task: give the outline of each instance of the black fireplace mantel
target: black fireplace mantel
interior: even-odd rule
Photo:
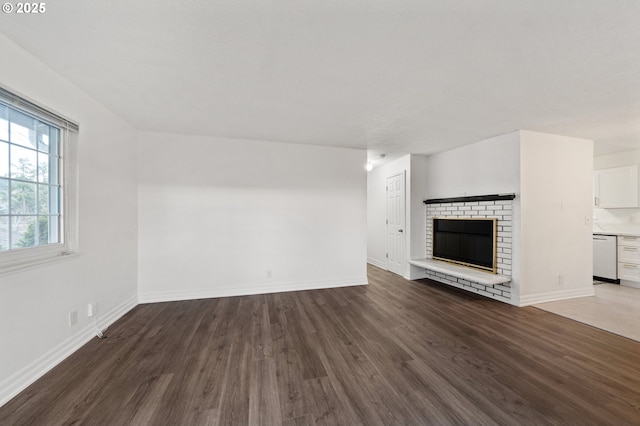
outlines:
[[[448,198],[430,199],[424,200],[424,204],[440,204],[445,203],[468,202],[490,201],[507,200],[513,200],[517,196],[513,193],[509,194],[494,194],[488,195],[470,196],[454,197]]]

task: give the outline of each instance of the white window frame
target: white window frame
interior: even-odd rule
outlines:
[[[77,254],[77,229],[78,225],[77,214],[78,198],[77,147],[79,131],[79,127],[76,123],[13,92],[0,87],[0,100],[9,106],[26,114],[60,129],[62,167],[59,179],[61,188],[60,201],[61,229],[59,235],[63,242],[47,244],[40,246],[0,251],[0,275],[34,267],[43,264],[68,259]]]

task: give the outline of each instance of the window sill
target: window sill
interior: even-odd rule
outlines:
[[[2,276],[25,271],[47,265],[74,259],[80,255],[80,252],[68,251],[64,251],[56,253],[27,258],[19,260],[18,259],[4,264],[0,263],[0,276]]]

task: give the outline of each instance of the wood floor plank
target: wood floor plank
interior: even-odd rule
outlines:
[[[250,365],[251,369],[250,376],[250,390],[249,403],[248,424],[255,425],[276,425],[282,423],[279,395],[277,381],[276,366],[274,357],[268,359],[253,361]]]
[[[325,377],[327,374],[323,364],[318,355],[319,350],[315,332],[311,333],[305,333],[301,317],[297,311],[289,311],[285,313],[287,321],[286,323],[287,329],[287,346],[297,354],[303,380],[314,378]]]
[[[249,425],[373,425],[406,424],[631,425],[640,423],[640,343],[532,307],[518,308],[426,280],[411,282],[375,267],[369,267],[369,286],[139,305],[109,328],[107,340],[95,338],[0,409],[0,425],[132,424]]]
[[[251,354],[250,341],[253,314],[259,304],[259,298],[255,296],[249,296],[240,299],[237,311],[231,320],[230,347],[229,358],[226,371],[222,379],[222,389],[219,407],[219,424],[248,424],[250,392],[250,370],[252,359]]]
[[[305,415],[302,386],[304,380],[302,374],[299,358],[294,348],[289,348],[285,337],[286,331],[286,320],[285,323],[274,323],[272,327],[274,338],[274,349],[276,361],[276,373],[282,419],[287,419],[300,417]]]

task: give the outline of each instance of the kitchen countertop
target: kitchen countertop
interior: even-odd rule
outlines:
[[[618,236],[623,235],[632,236],[636,236],[640,237],[640,223],[622,223],[612,224],[598,223],[594,223],[593,228],[593,234],[600,235],[614,235]]]

